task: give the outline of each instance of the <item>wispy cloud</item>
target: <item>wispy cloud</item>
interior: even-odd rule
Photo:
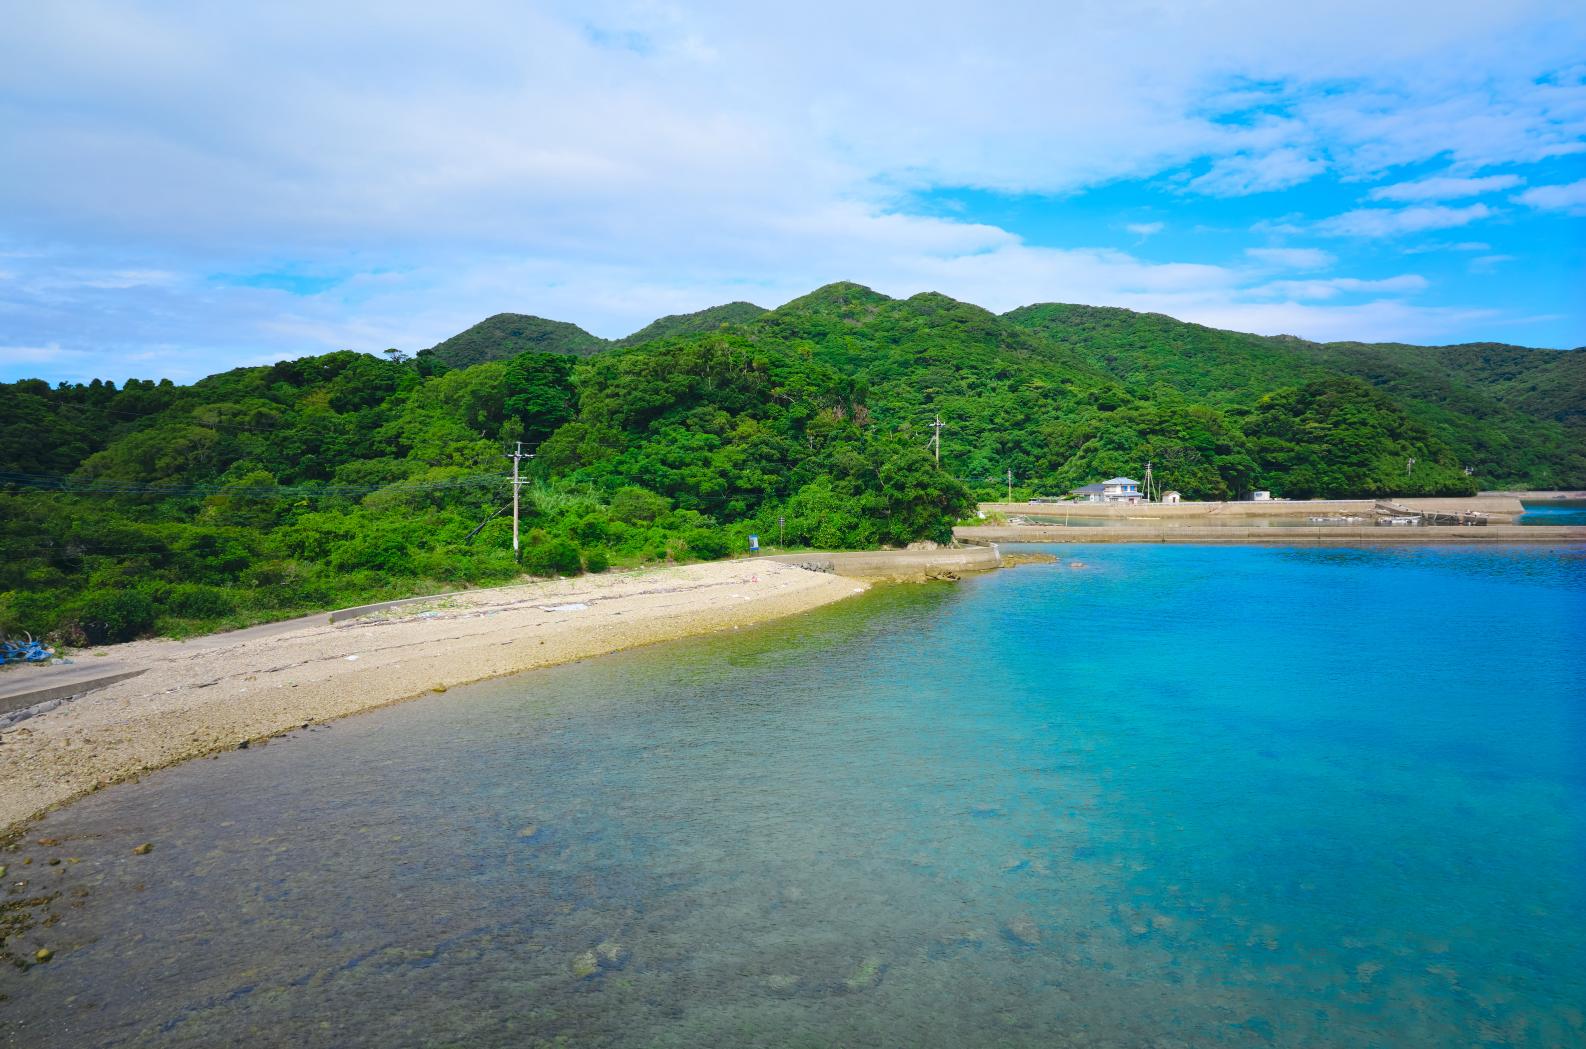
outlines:
[[[1425,290],[1430,284],[1424,277],[1414,274],[1406,274],[1378,280],[1343,278],[1275,281],[1254,290],[1254,294],[1267,297],[1280,297],[1301,300],[1324,300],[1333,298],[1343,293],[1375,295],[1401,295]]]
[[[995,307],[1062,297],[1155,310],[1258,330],[1384,338],[1432,337],[1500,314],[1393,299],[1385,305],[1253,301],[1272,271],[1380,276],[1369,238],[1398,237],[1395,248],[1494,214],[1423,179],[1380,187],[1379,203],[1329,218],[1340,193],[1435,166],[1444,181],[1494,188],[1486,171],[1548,161],[1528,182],[1551,181],[1586,141],[1586,26],[1574,4],[1340,0],[1322,20],[1285,5],[1203,4],[1187,19],[1168,3],[932,9],[893,3],[780,5],[476,0],[440,7],[407,0],[170,6],[59,2],[13,5],[0,41],[0,211],[5,217],[0,305],[7,343],[63,350],[40,368],[86,359],[108,375],[137,358],[145,373],[191,377],[241,361],[339,348],[424,347],[495,311],[517,309],[573,319],[603,334],[626,334],[658,315],[748,296],[769,305],[839,276],[871,281],[889,292],[934,288]],[[1044,202],[1036,219],[977,205],[925,217],[910,210],[911,193],[953,190],[973,199],[1020,192]],[[1550,222],[1580,206],[1569,185],[1525,189],[1505,218]],[[1269,201],[1258,250],[1219,233],[1177,241],[1172,232],[1249,229]],[[1143,236],[1178,259],[1155,266],[1117,248]],[[1285,246],[1323,232],[1336,252]]]
[[[1246,248],[1245,254],[1261,263],[1286,269],[1301,270],[1314,270],[1327,268],[1337,262],[1336,256],[1324,250],[1313,248],[1299,248],[1267,247],[1265,248]]]
[[[1505,174],[1482,177],[1433,177],[1378,187],[1369,192],[1369,199],[1410,203],[1429,201],[1455,200],[1510,189],[1523,184],[1524,180],[1517,175]]]
[[[1492,216],[1496,212],[1486,205],[1478,203],[1458,208],[1434,205],[1417,206],[1400,209],[1370,208],[1352,210],[1317,223],[1316,231],[1325,235],[1380,238],[1462,226]]]
[[[1506,254],[1492,254],[1476,257],[1470,260],[1468,266],[1469,272],[1481,274],[1490,273],[1496,270],[1500,265],[1517,260],[1517,256]]]
[[[1563,211],[1574,213],[1586,213],[1586,178],[1572,183],[1556,185],[1536,186],[1521,193],[1513,198],[1516,202],[1538,210]]]
[[[1463,241],[1459,242],[1430,242],[1405,246],[1400,249],[1403,254],[1421,254],[1452,251],[1462,252],[1487,251],[1491,249],[1491,243],[1480,241]]]
[[[1215,196],[1240,196],[1286,188],[1305,182],[1326,170],[1326,162],[1298,148],[1279,148],[1267,152],[1252,154],[1239,154],[1216,161],[1208,171],[1186,183],[1190,189]]]

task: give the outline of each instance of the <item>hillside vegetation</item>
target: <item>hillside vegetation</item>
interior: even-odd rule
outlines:
[[[0,385],[0,628],[87,642],[206,629],[401,594],[652,561],[719,558],[744,549],[750,533],[800,546],[859,547],[946,538],[977,497],[1002,496],[1011,470],[1016,497],[1051,493],[1152,464],[1162,483],[1192,498],[1232,498],[1259,486],[1288,497],[1471,493],[1478,486],[1562,487],[1583,485],[1581,353],[1494,346],[1425,348],[1312,343],[1218,331],[1153,315],[1049,304],[998,315],[936,293],[895,300],[855,284],[832,284],[771,312],[743,303],[660,321],[617,345],[568,324],[501,314],[411,360],[346,351],[222,373],[187,386],[151,382]],[[522,566],[510,555],[506,451],[520,440],[532,452],[524,493]],[[935,418],[943,420],[939,465],[929,445]]]

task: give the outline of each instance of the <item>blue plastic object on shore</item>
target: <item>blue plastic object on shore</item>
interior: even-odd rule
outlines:
[[[41,642],[30,639],[24,642],[12,641],[0,641],[0,665],[25,662],[37,663],[50,661],[55,654],[53,649]]]

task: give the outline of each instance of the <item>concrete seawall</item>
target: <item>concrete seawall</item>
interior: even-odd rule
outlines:
[[[978,504],[981,511],[1017,515],[1068,516],[1073,518],[1123,520],[1133,518],[1169,519],[1314,516],[1341,515],[1371,515],[1376,504],[1375,499],[1334,500],[1155,503],[1130,505],[1077,502],[1049,503],[1013,502],[991,502]],[[1505,519],[1524,513],[1524,508],[1519,499],[1506,495],[1486,495],[1458,498],[1384,498],[1384,502],[1392,502],[1418,510],[1449,513],[1478,512]]]
[[[838,575],[871,578],[914,578],[990,570],[999,567],[1002,558],[994,546],[972,546],[929,550],[859,551],[851,552],[812,552],[768,555],[765,559]]]
[[[1145,524],[1137,526],[1064,527],[1059,525],[975,526],[954,528],[955,536],[964,541],[1007,543],[1156,543],[1289,545],[1586,543],[1586,526],[1418,526],[1396,527],[1372,526],[1263,527],[1174,525],[1166,526]]]

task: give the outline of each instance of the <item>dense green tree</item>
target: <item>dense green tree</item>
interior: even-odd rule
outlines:
[[[400,594],[657,560],[711,559],[744,550],[749,532],[807,547],[864,547],[948,538],[953,521],[988,496],[1048,494],[1145,467],[1190,498],[1231,498],[1261,486],[1291,497],[1466,493],[1477,485],[1586,486],[1586,354],[1499,346],[1403,347],[1260,338],[1127,311],[1047,304],[998,315],[936,294],[895,300],[855,284],[834,284],[768,312],[744,303],[662,321],[613,344],[556,322],[503,314],[412,358],[340,352],[221,373],[187,386],[151,381],[0,384],[0,630],[46,632],[85,643],[212,628]],[[522,495],[523,561],[513,560],[504,453],[520,440],[535,454]],[[940,463],[929,443],[941,419]]]

